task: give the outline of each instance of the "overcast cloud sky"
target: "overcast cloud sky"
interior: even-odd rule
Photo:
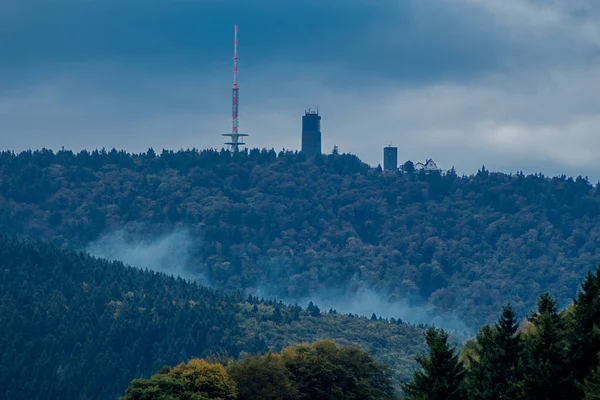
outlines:
[[[28,148],[121,148],[136,152],[150,148],[222,148],[222,134],[230,131],[233,23],[240,24],[240,130],[251,135],[247,140],[249,147],[299,149],[301,116],[305,108],[318,106],[322,114],[323,148],[328,153],[336,143],[341,151],[354,153],[372,165],[381,162],[383,147],[391,142],[399,147],[401,161],[433,158],[443,169],[454,165],[460,173],[473,173],[484,163],[489,170],[536,172],[589,176],[594,181],[600,179],[600,161],[596,153],[600,147],[600,2],[593,0],[79,0],[3,0],[0,17],[0,147],[19,151]]]

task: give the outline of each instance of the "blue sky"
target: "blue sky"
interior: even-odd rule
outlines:
[[[433,158],[445,169],[453,165],[462,173],[474,172],[483,164],[491,170],[562,173],[600,179],[600,162],[595,154],[600,145],[600,51],[600,4],[591,0],[280,0],[129,0],[5,0],[0,17],[0,147],[21,150],[27,148],[124,148],[133,152],[153,148],[222,147],[222,134],[230,130],[230,98],[233,23],[240,24],[241,131],[249,133],[248,146],[298,149],[300,142],[300,119],[305,107],[320,107],[325,151],[336,145],[372,164],[380,163],[382,147],[391,142],[400,147],[400,160]]]

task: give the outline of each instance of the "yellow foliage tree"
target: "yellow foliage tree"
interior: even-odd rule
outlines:
[[[204,360],[194,359],[187,363],[182,363],[172,369],[166,368],[149,379],[138,379],[133,381],[127,390],[125,395],[119,400],[237,400],[237,390],[235,382],[231,379],[222,365],[210,363]]]

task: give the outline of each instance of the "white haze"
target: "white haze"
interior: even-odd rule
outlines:
[[[192,253],[195,244],[190,234],[183,229],[159,236],[145,237],[139,233],[132,233],[124,229],[104,235],[87,247],[86,251],[94,256],[111,260],[120,261],[131,266],[155,271],[196,281],[207,286],[205,277],[198,268],[190,268]]]
[[[106,259],[120,261],[126,264],[143,269],[148,269],[192,280],[209,287],[209,283],[203,272],[204,265],[193,265],[192,260],[193,252],[197,245],[197,241],[187,230],[179,229],[167,234],[156,236],[142,235],[137,228],[133,232],[123,229],[105,235],[87,247],[86,251],[95,256]],[[277,298],[288,304],[299,304],[306,306],[311,301],[323,311],[333,309],[340,313],[370,317],[374,312],[378,317],[402,319],[406,323],[434,325],[459,335],[470,335],[474,332],[455,315],[441,313],[431,305],[412,306],[407,300],[391,301],[359,282],[353,282],[354,289],[345,291],[335,290],[319,293],[307,298],[282,298],[276,295],[275,282],[263,282],[255,294],[264,298]]]
[[[409,300],[390,301],[372,289],[364,286],[357,290],[343,292],[336,290],[325,293],[319,293],[303,299],[284,299],[286,303],[292,304],[297,303],[305,306],[311,301],[323,311],[332,309],[344,314],[355,314],[366,317],[371,317],[374,312],[377,317],[400,319],[405,322],[416,325],[423,324],[442,328],[461,337],[471,337],[475,332],[457,316],[449,313],[442,313],[431,304],[419,305],[409,304]],[[260,289],[258,295],[267,298],[274,297],[269,290]]]

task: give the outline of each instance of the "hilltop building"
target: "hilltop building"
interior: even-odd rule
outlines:
[[[433,160],[434,159],[427,159],[425,163],[426,164],[424,164],[420,162],[415,163],[414,166],[415,170],[436,171],[440,171],[440,170],[436,164]]]
[[[392,171],[396,171],[398,168],[398,147],[394,147],[390,145],[384,148],[384,170]]]
[[[302,152],[310,158],[311,157],[322,154],[321,141],[321,136],[322,136],[320,127],[321,121],[321,116],[317,113],[319,112],[308,109],[302,119]]]

